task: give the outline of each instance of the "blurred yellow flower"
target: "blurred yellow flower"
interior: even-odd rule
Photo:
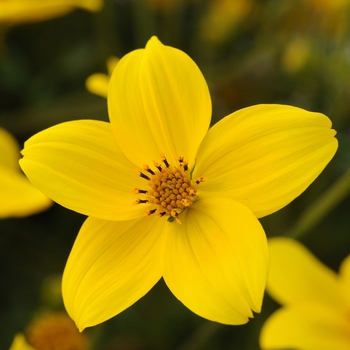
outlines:
[[[111,56],[113,57],[108,58],[107,63],[108,74],[96,73],[89,76],[86,80],[85,84],[88,91],[94,94],[107,98],[108,90],[108,86],[110,78],[119,60],[117,57]]]
[[[37,350],[28,344],[24,336],[24,335],[19,333],[19,334],[16,335],[11,346],[9,350]]]
[[[269,240],[269,247],[271,264],[267,288],[268,293],[279,303],[283,306],[270,316],[263,327],[260,338],[261,347],[265,350],[280,349],[321,350],[350,350],[350,255],[343,261],[338,275],[323,264],[315,257],[301,244],[291,239],[285,238],[274,238]]]
[[[66,309],[80,329],[100,323],[123,311],[147,293],[161,277],[179,300],[195,313],[208,319],[226,324],[242,324],[260,310],[267,276],[268,258],[266,236],[257,218],[273,213],[286,205],[306,189],[330,161],[337,149],[337,141],[329,119],[322,114],[309,112],[295,107],[279,105],[257,105],[240,110],[224,118],[208,131],[211,117],[211,100],[207,84],[197,65],[182,51],[163,44],[154,36],[148,41],[146,48],[133,51],[122,58],[116,67],[109,83],[108,102],[110,123],[88,120],[63,123],[36,134],[26,142],[21,167],[33,183],[51,198],[68,208],[89,216],[80,230],[64,271],[62,291]]]
[[[306,4],[314,9],[314,11],[323,12],[324,14],[328,14],[330,15],[334,13],[339,13],[339,12],[347,10],[350,4],[350,0],[331,0],[333,1],[325,0],[306,0],[305,3]]]
[[[212,0],[209,4],[206,14],[203,16],[201,26],[201,34],[206,39],[213,42],[221,42],[226,40],[230,34],[236,27],[249,13],[253,5],[251,0]]]
[[[37,350],[86,350],[89,346],[89,341],[85,333],[79,333],[72,319],[64,312],[47,312],[40,315],[30,323],[26,330],[26,337],[29,343]]]
[[[103,6],[103,0],[25,0],[2,0],[0,3],[0,23],[13,24],[17,24],[27,22],[33,22],[40,21],[63,15],[77,8],[82,8],[91,11],[97,11]]]
[[[302,69],[306,64],[311,54],[311,45],[309,41],[302,38],[295,38],[289,42],[284,53],[282,57],[282,65],[285,70],[290,73],[295,73]]]
[[[22,173],[18,163],[20,156],[20,149],[15,139],[5,130],[0,127],[0,148],[1,152],[0,161],[0,184],[1,182],[0,199],[1,204],[0,209],[0,219],[12,217],[22,217],[34,214],[46,209],[52,204],[51,200],[35,188]]]
[[[22,334],[17,334],[9,350],[87,350],[89,347],[89,339],[85,336],[87,334],[79,333],[74,323],[68,315],[64,312],[47,312],[38,316],[30,323],[25,332],[26,336]]]

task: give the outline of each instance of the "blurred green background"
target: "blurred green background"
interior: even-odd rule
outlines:
[[[10,131],[21,144],[34,133],[63,121],[79,119],[96,119],[108,121],[106,99],[92,94],[85,89],[85,79],[95,72],[107,73],[106,60],[111,56],[121,57],[133,49],[144,47],[151,35],[157,35],[164,44],[176,47],[186,52],[196,61],[207,80],[213,100],[213,124],[236,109],[260,103],[277,103],[288,104],[323,113],[330,117],[338,133],[339,149],[331,163],[307,191],[284,209],[261,220],[268,236],[293,234],[309,247],[314,254],[330,267],[337,270],[340,262],[350,253],[349,185],[332,209],[320,215],[308,228],[297,226],[304,213],[317,205],[319,199],[348,170],[350,162],[350,1],[303,0],[105,0],[103,8],[96,13],[77,9],[63,16],[43,21],[13,25],[0,24],[0,126]],[[15,334],[24,331],[37,312],[44,309],[61,310],[62,306],[57,295],[57,280],[63,271],[66,260],[84,217],[59,206],[55,205],[45,212],[23,219],[0,220],[0,349],[8,349]],[[97,349],[153,350],[230,349],[259,349],[258,340],[261,325],[277,306],[269,297],[265,297],[262,313],[243,326],[224,326],[209,322],[195,315],[181,305],[161,281],[147,295],[127,310],[104,324],[85,331],[93,340]]]

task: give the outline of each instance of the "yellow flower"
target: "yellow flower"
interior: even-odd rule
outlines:
[[[36,317],[29,325],[25,332],[26,337],[20,333],[16,335],[12,344],[10,350],[85,350],[89,348],[89,339],[87,338],[85,333],[79,333],[73,322],[65,312],[47,312]]]
[[[35,350],[33,347],[28,344],[23,334],[18,333],[15,337],[9,350]]]
[[[220,43],[224,42],[239,24],[247,17],[253,6],[252,0],[213,0],[209,2],[206,14],[202,17],[201,26],[201,35],[210,42],[216,43]]]
[[[23,217],[37,213],[47,208],[52,204],[51,200],[35,188],[22,173],[18,163],[20,156],[20,150],[16,140],[5,130],[0,127],[0,150],[1,154],[0,159],[0,181],[1,185],[0,196],[0,200],[1,204],[0,209],[0,219],[12,217]]]
[[[113,71],[118,63],[119,59],[113,56],[107,60],[107,64],[108,74],[109,75],[100,73],[95,73],[91,75],[87,78],[85,83],[86,87],[87,90],[92,93],[103,97],[107,97],[108,91],[108,87],[109,81]]]
[[[63,15],[77,8],[82,8],[91,11],[97,11],[103,6],[103,0],[25,0],[11,0],[9,1],[0,1],[0,23],[15,24],[26,22],[33,22],[40,21]]]
[[[79,333],[73,322],[65,312],[47,312],[40,315],[30,323],[25,332],[28,343],[32,345],[37,350],[85,350],[89,348],[89,342],[85,333]]]
[[[296,241],[286,238],[274,238],[269,241],[269,247],[271,264],[267,288],[268,293],[283,306],[270,316],[263,327],[260,339],[261,349],[275,349],[326,350],[350,350],[350,255],[343,261],[338,275],[323,264],[302,245]]]
[[[63,277],[63,298],[68,312],[80,329],[100,323],[123,311],[147,293],[162,276],[175,296],[192,311],[205,318],[226,324],[242,324],[260,310],[267,276],[268,258],[266,236],[257,218],[273,213],[287,204],[307,188],[332,158],[337,148],[337,142],[327,116],[284,105],[258,105],[240,110],[226,117],[208,131],[211,117],[211,100],[207,84],[198,67],[184,52],[163,44],[154,36],[143,49],[132,51],[119,61],[109,83],[108,103],[110,123],[88,120],[63,123],[38,133],[26,142],[20,166],[34,184],[61,205],[89,216],[80,231],[68,260]]]

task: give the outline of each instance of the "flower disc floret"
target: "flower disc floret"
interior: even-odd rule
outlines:
[[[168,216],[169,221],[175,220],[180,224],[179,216],[183,211],[197,201],[199,192],[197,189],[197,185],[206,180],[203,176],[195,181],[191,180],[188,164],[183,157],[179,157],[178,162],[178,166],[171,165],[166,158],[162,156],[162,165],[154,161],[155,171],[151,169],[148,165],[144,165],[143,167],[147,174],[137,171],[138,175],[148,181],[148,190],[135,188],[134,191],[137,194],[143,194],[144,198],[138,198],[134,204],[150,203],[156,207],[146,211],[144,215],[148,216],[155,213],[159,217]]]

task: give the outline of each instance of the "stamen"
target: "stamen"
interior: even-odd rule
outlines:
[[[147,180],[151,180],[150,179],[148,176],[137,170],[134,170],[138,176],[143,178]]]
[[[155,175],[155,173],[151,168],[150,169],[148,165],[143,165],[144,170],[145,170],[150,173],[150,174]]]
[[[162,166],[161,168],[160,164],[155,161],[153,161],[154,164],[157,169],[161,172],[162,170]]]
[[[139,177],[146,179],[149,187],[147,190],[136,188],[132,189],[134,193],[143,195],[134,202],[138,204],[148,203],[152,209],[146,210],[144,215],[147,216],[154,214],[159,218],[165,216],[168,222],[172,222],[176,220],[177,223],[181,223],[179,218],[185,210],[197,201],[199,193],[197,187],[201,182],[206,181],[206,177],[200,177],[193,181],[189,172],[188,161],[181,155],[177,160],[177,165],[170,165],[164,154],[161,154],[162,163],[153,162],[154,166],[157,171],[152,169],[147,165],[143,165],[144,172],[134,170]]]
[[[197,177],[196,184],[200,184],[201,182],[205,182],[207,179],[204,177],[199,177],[198,179]]]
[[[141,204],[150,202],[147,200],[138,199],[133,203],[137,204]]]
[[[141,194],[139,193],[143,194],[147,194],[149,192],[147,190],[143,190],[135,188],[134,187],[133,192],[136,194]]]
[[[151,210],[147,210],[144,215],[145,216],[149,216],[157,211],[157,209],[153,209]]]
[[[163,155],[165,154],[161,154],[161,158],[163,162],[166,166],[168,169],[170,165],[169,164],[165,156]]]

